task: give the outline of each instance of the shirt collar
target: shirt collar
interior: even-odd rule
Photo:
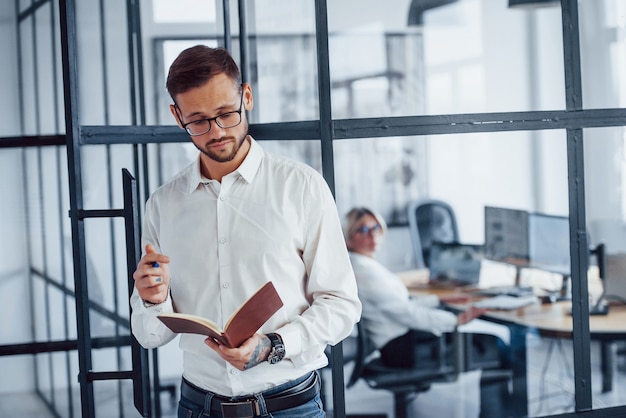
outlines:
[[[262,160],[264,156],[264,152],[260,145],[250,136],[248,136],[251,145],[247,155],[243,162],[235,171],[237,173],[247,182],[250,183],[252,182],[260,166]]]
[[[252,182],[256,174],[264,156],[264,152],[260,145],[250,136],[248,136],[251,146],[245,158],[238,168],[232,173],[230,175],[237,173],[248,183]],[[200,184],[204,184],[206,180],[202,175],[200,170],[201,164],[200,156],[199,154],[196,160],[190,167],[188,187],[188,193],[192,193]]]

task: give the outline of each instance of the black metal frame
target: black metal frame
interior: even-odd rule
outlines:
[[[588,290],[583,279],[587,270],[583,140],[583,129],[593,127],[626,126],[626,109],[583,109],[579,39],[578,2],[561,0],[564,54],[566,110],[372,118],[332,120],[330,93],[331,88],[328,64],[328,33],[326,0],[315,0],[320,120],[252,125],[250,131],[259,140],[319,140],[322,153],[323,174],[334,193],[333,141],[337,140],[397,136],[413,136],[458,133],[492,132],[563,129],[567,134],[571,250],[572,268],[572,284],[574,327],[573,331],[576,399],[576,412],[558,415],[576,417],[620,416],[626,413],[626,406],[592,411],[590,355]],[[93,385],[94,380],[114,378],[133,378],[135,403],[145,417],[152,414],[148,386],[148,357],[146,352],[133,346],[133,372],[92,372],[91,351],[98,348],[126,346],[134,342],[131,337],[118,334],[109,338],[91,338],[88,316],[92,310],[105,312],[122,328],[128,327],[128,320],[89,301],[85,260],[84,220],[93,217],[126,217],[126,231],[133,234],[129,239],[127,260],[129,275],[138,255],[139,193],[128,171],[124,175],[124,184],[133,183],[131,194],[135,199],[124,204],[125,210],[87,211],[83,209],[80,148],[85,145],[104,144],[108,147],[117,144],[133,144],[134,172],[143,174],[143,197],[149,195],[147,145],[188,141],[188,137],[175,126],[145,126],[144,90],[140,76],[143,72],[139,2],[127,0],[129,53],[133,126],[80,126],[78,117],[76,23],[74,8],[75,0],[59,0],[66,131],[66,135],[30,135],[0,139],[0,148],[10,147],[37,148],[37,153],[56,145],[58,159],[62,145],[66,145],[70,194],[70,212],[73,247],[75,290],[48,277],[47,271],[31,270],[31,281],[37,278],[76,300],[78,339],[0,346],[0,355],[37,354],[77,350],[79,358],[82,416],[95,417]],[[332,348],[334,416],[345,417],[341,348]],[[238,0],[240,24],[242,73],[248,71],[248,59],[245,0]],[[38,0],[20,13],[17,0],[18,22],[27,22],[43,5],[53,4],[52,0]],[[224,0],[224,46],[231,45],[229,2]],[[40,395],[53,411],[56,402]],[[158,371],[155,351],[153,359],[155,377]],[[154,381],[155,393],[159,393],[158,376]],[[154,411],[160,414],[157,398]],[[71,416],[72,396],[70,392],[69,398]],[[23,115],[20,123],[24,132]]]

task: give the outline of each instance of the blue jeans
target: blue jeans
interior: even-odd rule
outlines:
[[[326,416],[324,411],[319,392],[311,400],[295,407],[270,413],[267,413],[262,397],[260,401],[261,409],[261,413],[260,417],[281,418],[323,418]],[[207,395],[207,399],[204,404],[200,404],[182,396],[179,402],[178,409],[178,418],[222,418],[221,412],[210,409],[210,395]],[[280,392],[293,385],[293,382],[289,382],[283,385],[280,385],[263,393],[266,396]]]

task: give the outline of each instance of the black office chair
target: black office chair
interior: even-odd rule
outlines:
[[[376,354],[370,342],[364,326],[360,321],[357,325],[357,349],[354,367],[346,387],[350,388],[360,379],[364,380],[370,388],[387,390],[393,393],[394,399],[395,418],[405,418],[409,416],[409,404],[411,396],[421,392],[427,391],[432,383],[454,381],[458,376],[460,352],[457,345],[456,334],[454,336],[453,350],[449,350],[450,346],[446,341],[446,335],[436,339],[438,345],[437,349],[438,355],[436,367],[425,369],[414,369],[394,368],[383,365],[381,360]]]
[[[429,267],[430,249],[433,242],[452,243],[457,243],[459,240],[459,235],[457,223],[454,211],[450,205],[444,201],[431,199],[417,201],[408,205],[408,212],[409,228],[414,250],[416,268],[422,268]]]

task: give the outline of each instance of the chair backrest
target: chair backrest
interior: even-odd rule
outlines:
[[[430,249],[434,241],[446,243],[455,243],[459,241],[459,234],[455,214],[451,206],[444,201],[432,199],[427,199],[414,202],[408,205],[408,215],[410,234],[414,250],[415,264],[417,268],[424,268],[429,266],[429,261]]]
[[[355,384],[362,375],[366,365],[368,356],[374,351],[371,347],[365,327],[361,322],[358,322],[356,326],[357,331],[356,334],[356,347],[354,359],[354,366],[347,384],[346,387],[349,388]]]

